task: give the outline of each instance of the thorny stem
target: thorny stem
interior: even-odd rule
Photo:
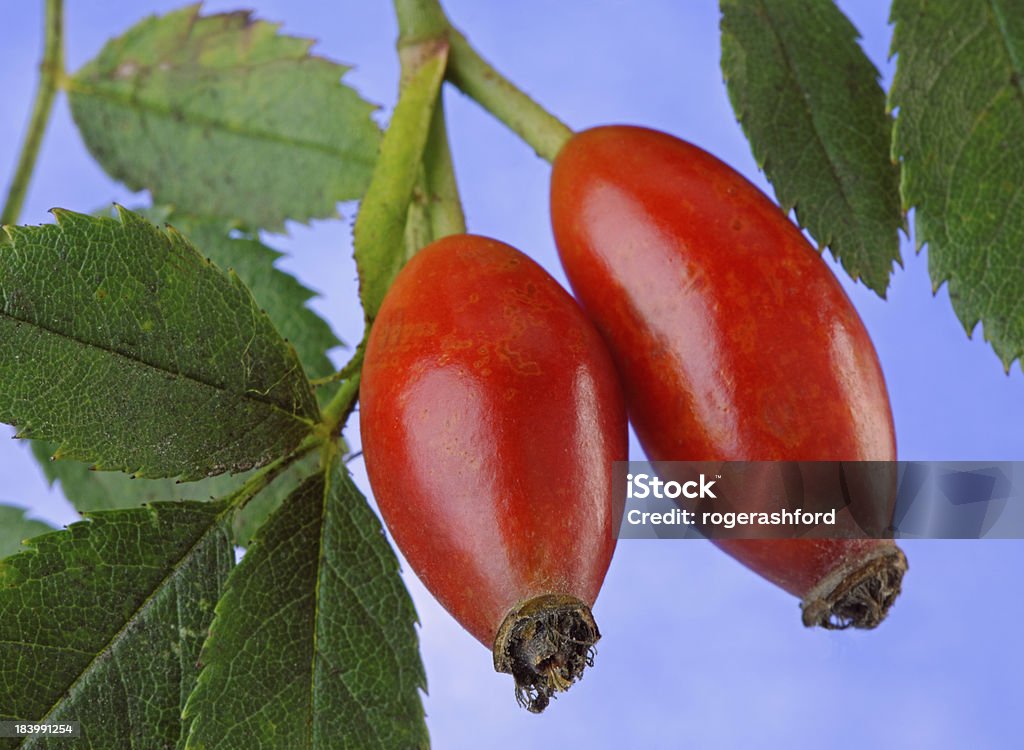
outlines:
[[[19,159],[0,218],[0,225],[16,223],[20,214],[52,108],[60,79],[63,74],[64,57],[63,46],[63,13],[62,0],[46,0],[45,11],[45,30],[43,58],[40,67],[40,81],[37,90],[30,121]]]

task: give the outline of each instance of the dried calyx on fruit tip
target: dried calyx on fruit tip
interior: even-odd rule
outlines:
[[[575,681],[581,678],[585,667],[592,666],[595,652],[594,645],[601,637],[590,609],[584,602],[572,596],[558,595],[544,595],[526,601],[513,609],[504,619],[496,635],[493,653],[495,670],[514,676],[516,697],[519,704],[534,713],[542,713],[555,693],[568,690]]]
[[[851,627],[865,629],[871,629],[879,625],[886,617],[890,608],[900,593],[902,580],[908,566],[907,559],[902,551],[894,545],[881,550],[867,559],[859,561],[856,567],[839,566],[836,571],[829,575],[808,594],[801,605],[803,622],[806,627],[819,626],[828,629],[845,629]]]

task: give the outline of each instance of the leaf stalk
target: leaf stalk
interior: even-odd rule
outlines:
[[[293,464],[321,446],[323,442],[322,436],[315,433],[307,437],[297,448],[287,455],[279,457],[265,466],[249,479],[245,483],[226,498],[228,505],[236,511],[241,511],[247,503],[268,486],[278,477]]]

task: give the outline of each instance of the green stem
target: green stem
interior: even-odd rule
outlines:
[[[338,371],[330,375],[312,380],[311,384],[315,387],[325,386],[341,380],[346,380],[358,372],[361,367],[366,341],[365,335],[358,345],[351,359]]]
[[[425,171],[421,160],[419,167],[415,185],[407,214],[404,235],[404,242],[405,250],[403,263],[408,261],[421,249],[432,242],[433,238],[430,215],[428,209],[429,193]]]
[[[322,440],[320,436],[314,434],[307,437],[294,451],[271,462],[249,479],[230,496],[229,505],[236,510],[241,510],[251,499],[268,486],[290,466],[322,445]]]
[[[542,107],[490,65],[448,21],[439,0],[393,0],[400,27],[399,47],[420,43],[428,38],[446,38],[451,45],[447,70],[447,79],[511,129],[535,150],[538,155],[550,162],[573,133],[571,129]]]
[[[361,344],[353,358],[345,368],[349,373],[339,388],[323,411],[323,424],[328,436],[334,436],[340,432],[353,408],[358,396],[364,348]]]
[[[431,227],[431,234],[434,240],[453,234],[461,234],[466,232],[466,222],[455,176],[447,132],[443,101],[443,96],[439,95],[432,118],[424,156],[424,166],[427,195],[427,211]]]
[[[448,80],[477,102],[531,146],[539,156],[551,163],[561,148],[573,136],[573,131],[504,77],[476,52],[461,33],[452,28],[448,37],[451,45],[447,76]]]
[[[360,282],[360,294],[367,324],[375,318],[386,291],[404,263],[406,249],[404,240],[409,207],[422,172],[422,161],[434,108],[442,85],[448,50],[445,40],[428,40],[422,43],[401,48],[403,84],[391,120],[381,142],[378,158],[368,187],[363,197],[353,231],[355,254]]]
[[[20,215],[52,108],[59,82],[63,74],[63,13],[62,0],[46,0],[44,50],[40,70],[40,80],[28,129],[18,162],[0,218],[0,225],[16,223]]]
[[[434,106],[424,147],[422,159],[407,217],[405,231],[406,261],[430,241],[451,234],[465,232],[465,220],[454,175],[443,109],[443,97],[439,90]],[[393,0],[400,31],[398,42],[403,82],[414,75],[421,62],[422,49],[429,51],[439,42],[446,46],[450,26],[438,0]]]
[[[400,29],[399,46],[405,43],[413,43],[425,39],[444,36],[449,28],[449,23],[438,1],[434,0],[394,0],[394,6]]]

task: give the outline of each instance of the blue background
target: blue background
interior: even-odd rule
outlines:
[[[910,566],[901,600],[878,631],[833,633],[803,629],[796,600],[773,588],[704,542],[636,541],[621,543],[595,611],[603,633],[596,668],[539,718],[515,707],[509,677],[493,673],[489,654],[440,609],[411,573],[405,573],[423,623],[420,633],[431,691],[425,702],[435,748],[587,746],[592,748],[747,747],[1005,747],[1020,739],[1024,665],[1019,629],[1024,617],[1020,580],[1024,564],[1024,543],[1013,541],[906,543]],[[768,190],[730,109],[719,69],[718,9],[715,2],[643,1],[485,3],[451,0],[448,13],[495,65],[575,128],[621,121],[669,130],[711,151]],[[1024,378],[1018,363],[1008,377],[978,330],[969,341],[952,311],[944,288],[933,296],[925,259],[906,239],[887,302],[840,274],[878,348],[892,400],[900,455],[903,459],[1024,460],[1020,439],[1024,416]],[[547,216],[549,166],[455,90],[446,94],[455,160],[471,231],[498,237],[532,254],[561,281]],[[359,66],[346,78],[387,114],[397,86],[396,27],[388,2],[253,1],[261,18],[283,21],[286,32],[319,38],[318,53]],[[266,238],[290,255],[279,264],[324,295],[312,303],[347,341],[357,341],[361,331],[349,235],[354,206],[346,205],[343,221],[288,226],[289,235]],[[48,131],[21,223],[45,223],[52,205],[87,211],[113,199],[130,206],[142,200],[105,176],[83,148],[61,96]],[[28,115],[41,43],[41,2],[4,2],[0,67],[0,180],[11,175]],[[71,1],[67,10],[67,66],[73,71],[145,13],[168,11],[179,1]],[[63,525],[78,517],[56,488],[50,491],[23,444],[0,444],[0,500],[32,508],[32,515]],[[864,47],[889,82],[893,72],[886,2],[841,2],[862,35]],[[211,11],[238,7],[218,0],[205,5]]]

